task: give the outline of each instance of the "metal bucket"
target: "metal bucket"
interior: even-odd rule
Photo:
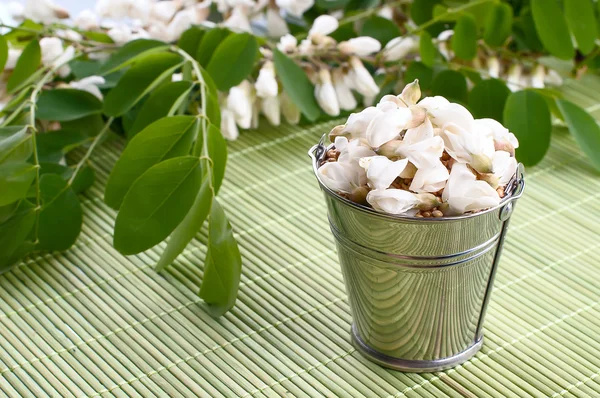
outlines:
[[[483,322],[510,216],[517,200],[522,194],[524,187],[523,165],[519,164],[516,175],[506,189],[507,194],[498,207],[477,213],[455,217],[421,218],[387,215],[343,198],[325,186],[318,178],[317,169],[327,149],[320,143],[309,150],[313,163],[313,168],[326,199],[331,230],[336,240],[338,254],[353,317],[352,338],[354,347],[370,360],[393,369],[414,372],[430,372],[450,368],[469,360],[483,345]]]

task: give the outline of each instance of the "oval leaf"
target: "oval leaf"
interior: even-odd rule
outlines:
[[[77,119],[102,112],[103,106],[101,100],[92,94],[86,91],[75,89],[55,89],[43,91],[38,100],[36,117],[42,120],[69,121]]]
[[[0,242],[3,242],[0,246],[0,273],[7,271],[10,265],[14,264],[20,257],[21,253],[17,253],[34,226],[36,216],[32,205],[26,201],[22,201],[10,219],[4,223],[0,225]]]
[[[424,64],[429,67],[432,67],[435,61],[435,58],[437,54],[437,50],[433,44],[431,36],[428,32],[425,31],[421,33],[419,41],[420,53],[421,59]]]
[[[429,67],[422,62],[415,61],[410,63],[404,75],[404,83],[407,84],[414,82],[415,80],[419,80],[419,85],[422,90],[428,90],[431,86],[433,79],[434,70]]]
[[[477,26],[474,17],[469,14],[464,14],[459,19],[454,29],[454,33],[451,39],[452,48],[456,56],[457,57],[464,60],[471,60],[476,56],[477,50]]]
[[[466,78],[459,72],[452,70],[444,70],[435,76],[432,85],[432,94],[443,96],[450,100],[456,100],[460,102],[465,103],[467,99],[467,85]]]
[[[208,65],[216,49],[223,40],[228,37],[231,33],[230,31],[224,28],[213,28],[207,32],[205,36],[201,40],[197,50],[196,56],[196,60],[204,67]]]
[[[531,90],[525,90],[512,93],[507,99],[503,114],[504,124],[509,130],[515,134],[519,141],[519,147],[516,151],[516,158],[526,166],[533,166],[542,160],[549,147],[552,127],[551,124],[551,115],[547,104],[543,96]]]
[[[0,206],[4,206],[26,197],[28,190],[36,175],[36,169],[34,165],[26,163],[11,163],[0,165]]]
[[[504,82],[496,79],[481,80],[470,92],[468,104],[470,109],[476,118],[491,118],[503,123],[503,110],[507,99],[511,92],[510,91]]]
[[[122,115],[134,106],[138,101],[159,84],[170,76],[173,72],[181,63],[181,56],[171,53],[153,53],[142,58],[123,75],[115,87],[106,95],[104,105],[104,111],[107,115],[116,117]]]
[[[402,35],[398,26],[392,21],[382,17],[374,15],[366,19],[360,32],[360,36],[368,36],[378,40],[383,47],[391,40]]]
[[[574,48],[572,42],[570,33],[567,26],[563,12],[556,0],[531,0],[531,8],[536,30],[543,45],[550,53],[558,58],[567,60],[573,58],[574,54]]]
[[[33,150],[33,146],[31,134],[29,134],[26,126],[12,126],[0,128],[0,164],[4,164],[14,162],[26,162],[32,154]]]
[[[277,76],[281,82],[284,89],[292,101],[310,121],[314,121],[320,116],[320,109],[314,97],[314,90],[313,86],[303,70],[295,62],[278,50],[276,49],[273,54],[275,67]]]
[[[38,135],[36,141],[38,152],[38,157],[40,162],[59,162],[65,154],[89,140],[89,137],[85,136],[78,130],[65,129],[63,130],[57,130]]]
[[[584,55],[589,53],[595,48],[595,41],[597,34],[597,27],[594,9],[594,5],[592,0],[564,0],[565,16],[567,24],[577,43],[579,49]]]
[[[567,125],[582,150],[590,159],[595,168],[600,171],[600,128],[594,118],[583,109],[569,101],[560,99],[556,101],[559,109],[562,114]]]
[[[186,156],[166,160],[150,168],[138,179],[134,182],[124,199],[115,224],[114,245],[117,250],[126,255],[138,253],[148,249],[166,239],[181,222],[189,211],[195,199],[201,184],[200,158]]]
[[[221,132],[215,125],[211,124],[208,129],[208,135],[207,139],[208,149],[208,154],[212,161],[212,168],[213,184],[215,195],[218,193],[224,177],[227,159],[227,143]]]
[[[513,18],[513,9],[509,4],[503,3],[497,3],[493,7],[486,20],[484,27],[484,41],[491,46],[502,46],[511,33]]]
[[[189,81],[179,81],[177,82],[171,82],[164,85],[155,90],[144,103],[139,112],[131,128],[128,132],[128,137],[130,139],[147,126],[159,119],[168,115],[173,105],[183,96],[187,96],[192,89],[193,83]]]
[[[255,37],[248,33],[243,33],[239,34],[233,34],[229,36],[218,45],[207,67],[207,70],[219,90],[226,91],[242,82],[251,73],[258,54],[258,44]]]
[[[217,201],[213,199],[209,222],[209,229],[208,250],[205,263],[203,279],[199,295],[208,305],[213,316],[220,316],[232,308],[235,303],[240,279],[242,262],[240,252],[236,241],[234,237],[232,228],[221,206]]]
[[[195,26],[193,26],[186,30],[181,36],[178,42],[178,47],[185,51],[194,58],[197,53],[200,44],[205,33],[205,31]]]
[[[4,69],[5,65],[8,58],[8,51],[9,53],[8,43],[5,37],[4,36],[0,36],[0,72],[1,74]]]
[[[132,184],[151,167],[164,160],[189,154],[194,135],[196,118],[192,116],[174,116],[160,119],[148,126],[134,137],[127,146],[111,172],[106,187],[104,201],[113,208],[118,209]]]
[[[145,39],[139,39],[128,42],[116,51],[100,68],[96,73],[97,74],[106,75],[131,64],[139,59],[153,52],[163,50],[167,48],[166,43],[157,40]]]
[[[40,180],[40,191],[43,204],[39,218],[38,240],[39,240],[38,248],[43,250],[54,251],[64,251],[73,245],[80,233],[82,222],[82,213],[81,206],[76,194],[63,178],[56,174],[44,174]]]
[[[12,93],[18,89],[38,68],[41,62],[41,49],[38,40],[32,40],[24,49],[18,60],[14,69],[6,84],[6,89],[8,93]]]
[[[71,185],[72,190],[77,194],[82,192],[87,189],[93,184],[95,176],[94,171],[91,167],[86,166],[81,168]],[[59,175],[67,183],[73,175],[74,169],[57,163],[53,163],[41,162],[40,175],[51,174]]]

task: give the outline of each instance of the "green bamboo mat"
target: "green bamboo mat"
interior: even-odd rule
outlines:
[[[213,396],[241,397],[310,396],[371,397],[600,396],[600,239],[600,180],[565,129],[557,128],[548,157],[538,166],[527,171],[527,189],[514,214],[486,320],[484,348],[470,362],[446,372],[417,375],[388,370],[366,361],[351,347],[349,335],[351,316],[322,198],[311,171],[307,151],[333,124],[329,123],[304,128],[286,126],[245,133],[233,144],[225,182],[220,197],[234,225],[245,263],[236,307],[219,320],[209,317],[195,291],[202,277],[204,231],[165,274],[156,274],[151,268],[163,247],[135,256],[123,257],[111,245],[115,213],[101,202],[107,175],[122,149],[123,141],[112,141],[99,148],[92,160],[97,171],[97,183],[83,196],[84,224],[80,240],[67,253],[31,257],[0,278],[0,391],[6,396]],[[587,82],[567,85],[568,97],[591,110],[597,109],[600,83],[590,78]]]

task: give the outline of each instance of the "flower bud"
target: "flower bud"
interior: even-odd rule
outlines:
[[[315,96],[319,105],[328,115],[333,116],[339,115],[340,109],[335,90],[332,84],[331,75],[328,69],[322,68],[319,72],[319,80],[315,88]]]
[[[519,64],[513,64],[509,69],[507,79],[507,84],[508,88],[512,91],[517,91],[521,89],[521,82],[522,66]]]
[[[296,50],[297,44],[297,39],[293,36],[289,34],[284,35],[280,39],[279,44],[278,42],[277,47],[281,52],[286,53],[291,53]]]
[[[332,76],[333,84],[339,104],[340,108],[343,110],[354,110],[357,106],[357,101],[352,93],[350,87],[346,84],[342,69],[338,68],[333,70]]]
[[[258,77],[256,81],[255,86],[257,96],[262,98],[267,97],[273,97],[277,96],[278,92],[278,86],[277,82],[275,78],[275,70],[274,65],[272,61],[266,61],[260,70]]]
[[[338,44],[338,50],[344,54],[351,55],[356,55],[360,57],[364,57],[377,52],[381,50],[381,45],[379,41],[371,37],[361,36],[362,37],[352,38],[347,41],[343,41]]]
[[[380,90],[374,79],[364,66],[360,59],[355,56],[350,56],[350,64],[352,68],[353,87],[361,94],[366,97],[374,96],[378,94]]]
[[[272,8],[268,8],[266,12],[266,25],[268,36],[278,38],[283,36],[289,34],[289,30],[287,24],[280,14],[279,11]]]
[[[388,62],[392,62],[400,60],[406,57],[410,53],[417,50],[418,45],[418,41],[414,38],[410,36],[406,36],[404,37],[397,37],[388,42],[384,48],[383,53],[383,57],[384,61]]]
[[[247,129],[251,127],[252,115],[252,105],[254,101],[251,84],[246,80],[245,80],[237,86],[233,87],[229,90],[229,94],[227,98],[227,108],[232,111],[235,116],[235,119],[238,125],[242,128]]]
[[[438,198],[434,195],[430,193],[420,193],[415,195],[418,201],[417,207],[419,210],[428,211],[432,210],[432,209],[441,205],[441,203]]]
[[[279,97],[275,96],[273,97],[267,97],[262,99],[261,104],[261,108],[262,112],[272,126],[280,126],[280,104]]]
[[[309,38],[321,36],[327,36],[332,33],[337,29],[339,24],[336,18],[332,16],[328,15],[319,15],[314,21],[312,26],[309,31],[308,36]]]
[[[500,70],[501,66],[499,61],[497,57],[493,56],[487,59],[487,63],[488,73],[491,78],[496,78],[497,80],[500,76]]]
[[[421,97],[421,92],[419,84],[418,79],[414,79],[416,80],[411,83],[406,85],[402,92],[398,97],[406,104],[406,106],[414,105],[418,102]]]
[[[352,191],[348,197],[351,201],[360,204],[365,204],[367,203],[366,198],[368,194],[369,190],[366,186],[361,186],[356,188]]]
[[[221,131],[224,137],[229,140],[235,140],[239,137],[239,132],[238,128],[236,124],[235,117],[232,111],[226,108],[221,110]]]
[[[536,88],[544,88],[545,86],[544,82],[546,74],[545,68],[543,65],[539,64],[537,65],[536,65],[532,72],[531,79],[531,87]]]

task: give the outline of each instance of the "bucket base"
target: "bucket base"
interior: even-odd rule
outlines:
[[[439,371],[455,367],[467,361],[479,351],[483,344],[483,336],[471,346],[465,350],[451,357],[434,360],[408,360],[392,357],[381,353],[368,346],[359,335],[357,329],[353,323],[352,328],[352,344],[361,354],[371,361],[388,368],[406,372],[416,372],[418,373]]]

